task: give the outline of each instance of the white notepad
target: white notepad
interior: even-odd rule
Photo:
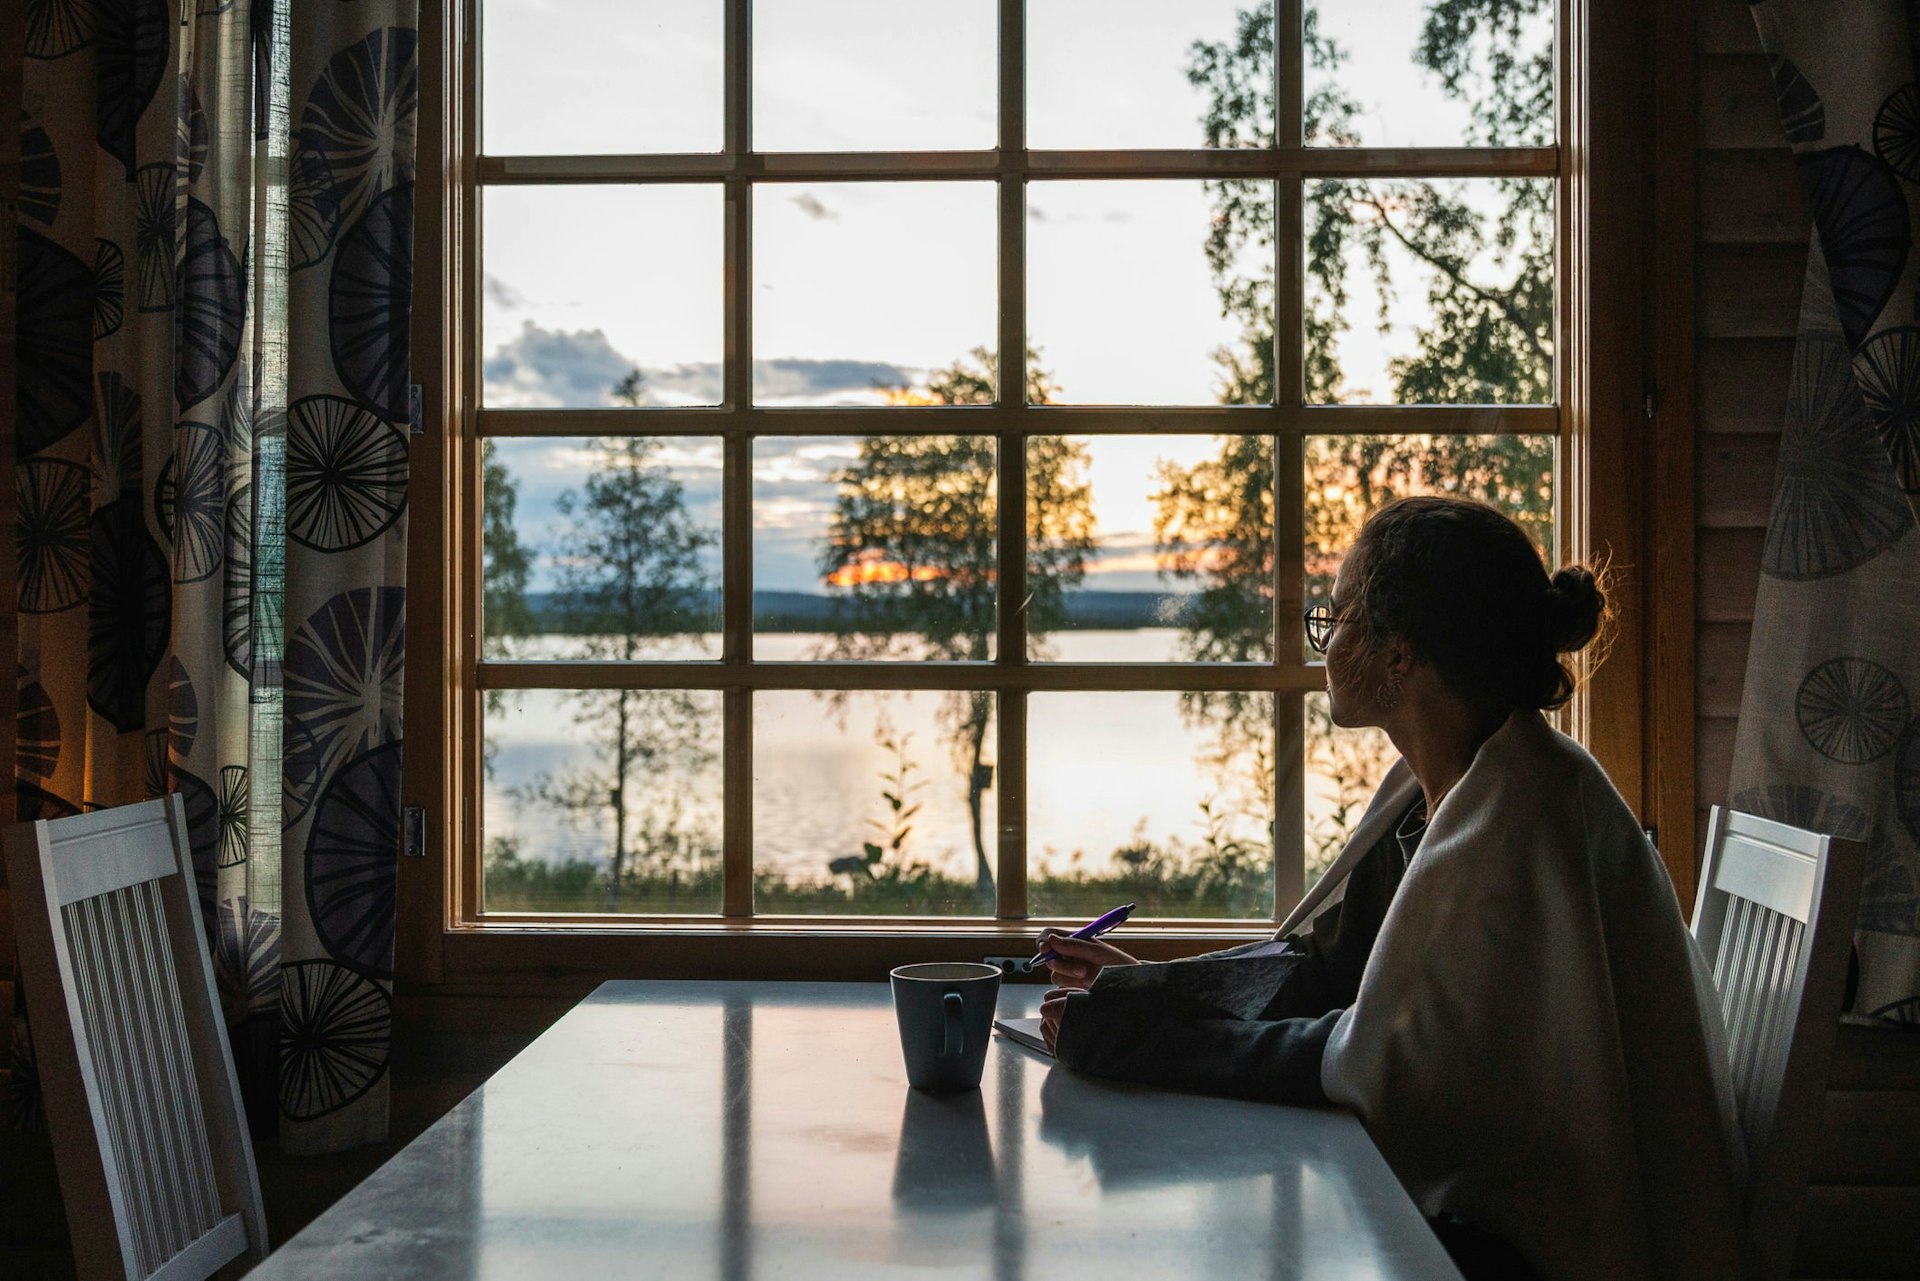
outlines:
[[[1029,1018],[994,1019],[993,1027],[1011,1040],[1042,1054],[1051,1055],[1043,1036],[1040,1017]]]

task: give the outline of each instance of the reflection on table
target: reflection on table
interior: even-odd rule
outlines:
[[[1456,1273],[1356,1121],[1343,1113],[1248,1104],[1117,1087],[1055,1071],[1047,1058],[996,1039],[980,1092],[934,1098],[907,1090],[886,985],[616,982],[603,985],[482,1088],[250,1274],[263,1280],[346,1274],[388,1278],[670,1276],[891,1276],[931,1270],[957,1277],[1101,1276],[1448,1277]],[[1003,988],[1002,1013],[1034,1013],[1040,988]]]

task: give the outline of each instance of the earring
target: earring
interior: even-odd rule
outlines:
[[[1376,692],[1375,698],[1377,705],[1383,709],[1390,709],[1397,705],[1403,693],[1402,678],[1395,676],[1382,684]]]

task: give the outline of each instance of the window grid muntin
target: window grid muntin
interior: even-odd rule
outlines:
[[[724,153],[602,156],[487,156],[474,150],[482,98],[478,57],[467,58],[465,173],[460,204],[469,231],[464,332],[477,334],[479,190],[493,184],[721,182],[725,193],[723,404],[696,408],[525,410],[481,407],[480,351],[468,342],[460,417],[470,438],[469,475],[478,480],[479,438],[594,434],[701,435],[723,440],[722,655],[718,663],[519,663],[470,657],[466,664],[469,724],[479,725],[483,690],[517,688],[719,688],[723,694],[723,916],[822,927],[871,926],[894,918],[754,917],[752,910],[752,694],[760,689],[995,689],[998,834],[996,920],[1026,918],[1025,779],[1026,691],[1064,689],[1135,690],[1262,689],[1274,692],[1274,921],[1304,892],[1304,695],[1321,685],[1322,665],[1303,662],[1278,640],[1304,603],[1303,447],[1306,435],[1507,434],[1566,437],[1565,406],[1574,377],[1567,351],[1573,289],[1565,274],[1572,225],[1564,156],[1570,123],[1564,3],[1555,7],[1556,142],[1551,147],[1309,148],[1302,145],[1302,41],[1275,41],[1276,147],[1214,150],[1035,151],[1024,148],[1024,0],[1000,0],[999,148],[991,152],[759,153],[751,151],[751,0],[725,0]],[[1267,664],[1029,664],[1019,610],[999,609],[997,658],[978,664],[755,663],[751,657],[751,446],[760,435],[846,435],[868,415],[889,434],[950,434],[963,413],[990,419],[966,430],[995,436],[1000,509],[1025,513],[1025,443],[1031,436],[1227,432],[1227,414],[1254,418],[1240,433],[1269,435],[1274,451],[1274,658]],[[1306,405],[1302,390],[1304,330],[1279,318],[1303,314],[1302,192],[1306,178],[1548,177],[1556,181],[1554,404],[1517,406]],[[1269,178],[1275,195],[1275,404],[1254,406],[1033,406],[1026,404],[1025,214],[1028,178]],[[760,181],[986,179],[999,185],[998,387],[993,407],[774,409],[752,404],[752,194]],[[480,901],[479,734],[469,733],[462,775],[470,781],[460,878],[467,904]],[[1001,601],[1024,595],[1025,539],[998,538]],[[1277,34],[1301,31],[1302,0],[1272,0]],[[1555,526],[1565,540],[1567,473],[1554,484]],[[481,551],[476,537],[468,546],[476,618]],[[465,36],[474,46],[484,0],[473,0]],[[938,926],[979,918],[903,918],[903,923]],[[648,922],[711,922],[713,917],[648,916]]]

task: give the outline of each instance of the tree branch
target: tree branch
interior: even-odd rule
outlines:
[[[1396,226],[1385,208],[1377,198],[1361,198],[1356,202],[1374,210],[1383,226],[1411,253],[1443,273],[1457,285],[1495,307],[1523,337],[1538,359],[1550,366],[1552,357],[1506,295],[1477,286],[1465,278],[1463,274],[1416,243]]]

